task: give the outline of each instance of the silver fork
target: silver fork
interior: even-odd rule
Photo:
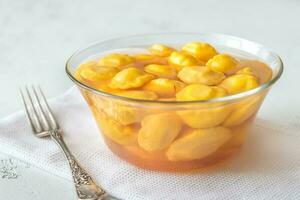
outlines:
[[[20,88],[20,92],[21,96],[30,125],[35,136],[39,138],[46,137],[50,136],[61,149],[67,159],[72,172],[72,176],[74,181],[75,186],[77,195],[80,200],[95,200],[114,199],[118,199],[111,196],[106,193],[103,188],[95,184],[90,175],[79,165],[70,151],[66,145],[62,137],[62,131],[58,124],[40,87],[37,87],[38,89],[32,86],[30,90],[26,85],[25,90]]]

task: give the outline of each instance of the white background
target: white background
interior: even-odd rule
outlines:
[[[0,0],[0,118],[5,116],[21,108],[20,100],[17,91],[19,86],[27,84],[40,84],[50,98],[64,92],[72,84],[64,72],[64,65],[67,58],[77,49],[97,40],[102,40],[113,37],[134,34],[160,32],[214,32],[234,35],[261,43],[272,49],[281,56],[285,65],[285,70],[283,76],[276,86],[272,89],[261,110],[260,115],[279,124],[281,118],[294,113],[288,125],[300,127],[300,96],[299,92],[300,56],[300,1],[294,0],[253,0],[249,1],[233,0],[224,1],[212,0],[201,1],[183,0],[96,0],[89,1],[59,0],[14,0]],[[47,199],[75,199],[72,183],[49,174],[19,161],[14,160],[19,175],[17,179],[0,178],[0,199],[26,199],[30,200]],[[0,156],[0,160],[6,160],[10,158],[2,152]],[[270,98],[277,99],[276,103],[268,103]]]

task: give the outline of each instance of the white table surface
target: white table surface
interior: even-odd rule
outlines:
[[[260,114],[276,123],[289,112],[295,113],[289,125],[299,127],[300,115],[299,75],[300,51],[300,1],[294,0],[269,0],[265,1],[255,0],[247,1],[233,0],[227,1],[207,0],[203,1],[191,0],[180,1],[172,0],[130,0],[94,0],[90,1],[58,0],[30,0],[22,1],[0,0],[0,118],[21,108],[17,90],[20,85],[38,83],[46,90],[49,97],[55,96],[63,92],[72,85],[65,74],[64,69],[64,63],[68,56],[77,49],[97,40],[101,40],[112,37],[141,33],[160,32],[215,32],[235,35],[261,43],[269,47],[282,56],[285,66],[285,72],[278,84],[272,90],[266,101]],[[12,178],[5,177],[0,169],[0,200],[20,199],[29,200],[52,199],[58,200],[75,199],[75,195],[72,183],[29,165],[23,162],[8,156],[4,152],[0,152],[0,166],[10,166],[10,171],[16,175]],[[277,105],[268,104],[268,98],[278,98]],[[292,110],[285,110],[289,105],[295,105]],[[269,112],[275,108],[277,112]]]

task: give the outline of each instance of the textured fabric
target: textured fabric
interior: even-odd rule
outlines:
[[[123,199],[148,199],[152,200],[181,199],[294,199],[300,199],[300,140],[299,133],[292,132],[287,129],[282,130],[263,120],[257,120],[253,131],[241,152],[219,169],[186,174],[170,173],[163,173],[139,169],[121,160],[110,152],[104,143],[88,108],[77,89],[73,88],[64,95],[49,101],[64,131],[64,139],[78,160],[94,178],[98,182],[110,193]],[[71,180],[71,175],[66,161],[56,144],[49,139],[40,139],[33,136],[23,112],[19,112],[0,120],[0,151],[18,158],[58,176]]]

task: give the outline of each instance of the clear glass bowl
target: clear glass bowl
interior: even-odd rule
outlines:
[[[73,54],[66,63],[66,72],[71,79],[79,88],[92,111],[97,124],[109,148],[121,158],[137,166],[147,169],[166,171],[183,171],[201,168],[217,164],[236,153],[245,141],[261,104],[270,88],[281,76],[283,69],[282,61],[277,55],[261,45],[241,38],[218,34],[169,33],[167,34],[159,34],[139,35],[108,40],[96,43]],[[203,41],[211,44],[221,52],[226,52],[241,57],[260,60],[269,65],[273,71],[272,79],[255,89],[234,95],[208,100],[183,102],[169,101],[161,102],[146,100],[138,100],[122,97],[96,90],[77,80],[74,74],[77,67],[87,59],[105,52],[123,48],[145,47],[155,43],[169,44],[175,47],[191,41]],[[140,130],[143,125],[143,131]]]

